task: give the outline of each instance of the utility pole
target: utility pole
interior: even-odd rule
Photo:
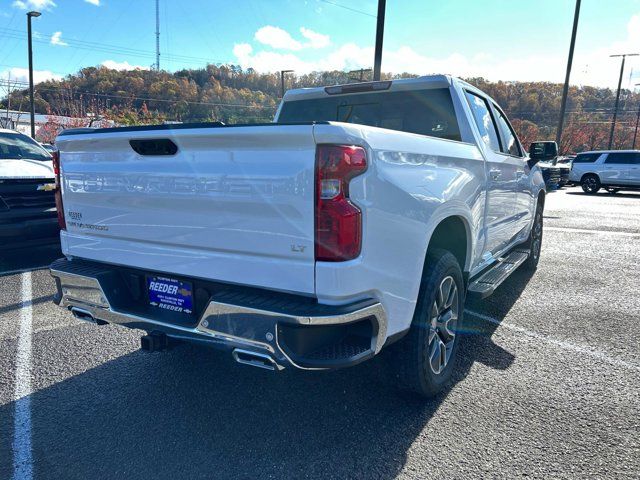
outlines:
[[[611,128],[608,149],[611,150],[613,142],[618,109],[621,90],[621,85],[624,71],[625,61],[627,56],[636,56],[640,55],[640,54],[636,53],[628,53],[622,54],[610,55],[610,57],[622,57],[621,67],[614,110],[614,113]]]
[[[155,31],[156,38],[156,62],[155,66],[157,71],[161,70],[160,69],[160,27],[159,4],[159,0],[155,0],[156,25],[156,33]]]
[[[285,74],[290,73],[291,73],[295,70],[282,70],[281,72],[280,70],[281,90],[281,98],[283,98],[285,93]]]
[[[560,114],[556,137],[556,142],[559,147],[561,144],[561,140],[568,93],[570,76],[572,65],[575,43],[581,3],[581,0],[576,0],[576,5],[575,9],[572,33],[569,52],[566,73],[562,96]]]
[[[632,150],[633,148],[635,151],[638,129],[640,121],[640,106],[639,104],[638,110],[635,128],[634,135]],[[634,85],[637,86],[635,87],[640,86],[640,82]]]
[[[11,83],[11,75],[9,70],[7,77],[7,101],[6,116],[6,120],[5,124],[3,128],[10,128],[11,123],[10,119],[11,99],[12,90]]]
[[[376,36],[374,61],[373,81],[380,81],[383,42],[384,32],[385,15],[386,5],[386,0],[378,0],[377,24],[376,29]]]
[[[39,17],[42,13],[35,11],[31,11],[27,13],[28,43],[28,52],[29,74],[30,105],[30,119],[31,137],[35,140],[35,115],[34,94],[33,71],[33,63],[32,40],[32,30],[31,19],[34,17]]]

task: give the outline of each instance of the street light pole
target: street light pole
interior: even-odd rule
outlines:
[[[31,21],[32,17],[39,17],[42,13],[35,11],[31,11],[27,13],[28,41],[28,51],[29,73],[30,106],[31,137],[35,140],[35,115],[34,94],[33,71],[32,37],[32,30]]]
[[[568,59],[565,80],[562,97],[560,115],[556,138],[556,142],[558,146],[561,145],[561,140],[568,93],[570,76],[572,65],[577,30],[581,1],[582,0],[576,0],[576,5],[575,9],[572,33],[571,39]]]
[[[374,59],[373,81],[379,81],[381,76],[381,68],[382,54],[384,31],[386,0],[378,0],[377,24],[376,29],[376,38]]]
[[[281,98],[283,98],[285,93],[285,74],[293,72],[295,70],[282,70],[281,72],[280,70],[281,88]]]
[[[640,55],[636,53],[629,53],[625,54],[610,55],[610,57],[622,57],[621,67],[614,110],[614,113],[610,132],[610,136],[609,140],[608,149],[611,150],[613,142],[615,128],[621,90],[621,85],[624,71],[625,61],[627,56],[636,56]]]

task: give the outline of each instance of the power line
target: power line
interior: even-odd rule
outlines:
[[[330,1],[331,0],[317,0],[340,8],[341,8],[357,13],[374,18],[377,18],[377,16],[366,12],[361,10],[356,9]]]
[[[115,45],[103,43],[66,39],[67,47],[110,53],[115,53],[144,58],[155,58],[155,53],[150,51],[132,48],[120,45]],[[166,55],[178,61],[186,63],[227,63],[221,61],[208,58],[177,54]],[[7,32],[7,37],[22,40],[26,40],[25,34],[18,30],[4,28],[0,28],[0,32]],[[48,45],[50,42],[43,38],[34,38],[34,42]],[[41,34],[45,36],[51,36],[48,34]]]

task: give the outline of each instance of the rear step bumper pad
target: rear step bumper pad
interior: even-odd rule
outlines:
[[[173,338],[197,342],[228,349],[239,349],[243,352],[252,352],[259,356],[267,356],[272,359],[277,370],[289,365],[301,369],[319,369],[338,368],[355,364],[372,357],[380,351],[386,339],[387,319],[382,305],[375,300],[365,300],[339,306],[299,304],[292,303],[289,307],[278,304],[277,310],[271,310],[266,306],[258,309],[259,302],[253,297],[234,295],[233,300],[216,298],[214,294],[194,327],[165,322],[152,318],[118,310],[114,308],[104,285],[105,279],[119,267],[80,260],[59,259],[50,266],[50,273],[55,278],[58,290],[54,302],[72,311],[78,319],[100,324],[106,322],[144,330],[148,332],[159,332]],[[279,337],[279,333],[287,326],[299,327],[310,326],[309,330],[353,325],[365,321],[372,321],[370,345],[347,356],[318,360],[313,356],[295,355]]]

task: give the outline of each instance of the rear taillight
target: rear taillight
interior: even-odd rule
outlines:
[[[333,262],[350,260],[357,257],[360,253],[362,240],[362,214],[359,208],[352,203],[349,198],[349,183],[351,179],[365,171],[367,167],[366,153],[363,147],[335,145],[318,145],[316,155],[316,199],[315,222],[315,257],[317,261],[328,261]]]
[[[61,184],[60,154],[58,150],[52,153],[53,161],[53,169],[55,177],[55,184],[56,186],[54,194],[55,194],[55,201],[59,226],[61,230],[66,230],[66,222],[64,214],[64,210],[62,201]]]

